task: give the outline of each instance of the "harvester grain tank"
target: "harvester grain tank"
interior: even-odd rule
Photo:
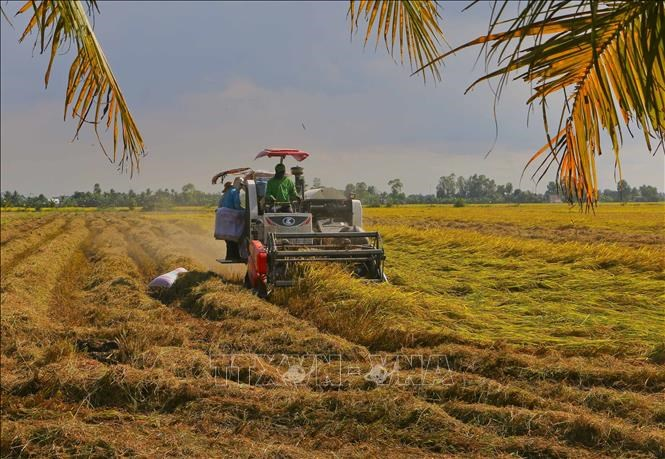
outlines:
[[[301,265],[312,263],[338,263],[348,268],[355,276],[370,281],[381,282],[386,280],[383,269],[385,257],[379,232],[365,232],[362,227],[362,205],[360,201],[347,197],[341,191],[330,188],[305,189],[304,169],[300,165],[289,168],[294,178],[298,199],[288,203],[266,203],[266,186],[273,173],[246,167],[228,170],[215,175],[212,180],[214,185],[228,176],[240,177],[238,186],[241,198],[241,214],[245,222],[236,234],[216,230],[216,234],[225,234],[224,238],[231,237],[239,243],[240,260],[217,260],[221,263],[243,263],[247,266],[244,283],[262,297],[268,296],[274,288],[292,286]],[[293,149],[264,149],[255,158],[279,158],[280,164],[289,158],[301,162],[310,156],[307,152]],[[223,213],[218,209],[216,228],[225,225]],[[280,208],[288,208],[288,212],[276,212]]]

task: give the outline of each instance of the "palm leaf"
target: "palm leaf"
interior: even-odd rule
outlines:
[[[457,48],[452,52],[471,46],[482,45],[488,61],[496,60],[500,67],[472,84],[496,77],[500,78],[498,95],[514,70],[521,70],[518,77],[532,84],[533,93],[526,103],[543,105],[543,119],[548,141],[531,159],[527,166],[538,158],[542,159],[534,174],[542,177],[553,163],[558,164],[558,181],[570,200],[592,207],[597,203],[598,183],[596,172],[596,157],[602,154],[601,133],[605,132],[609,137],[620,178],[620,148],[622,144],[622,126],[629,130],[634,121],[643,133],[649,151],[664,150],[665,122],[665,3],[657,1],[617,1],[613,2],[554,0],[529,1],[516,17],[504,21],[507,2],[495,2],[488,33]],[[550,135],[545,106],[548,98],[556,94],[564,94],[565,102],[561,110],[561,120],[554,136]],[[446,53],[431,61],[432,66],[437,64],[451,53]],[[504,32],[495,33],[495,28],[508,25]]]
[[[36,31],[35,48],[39,45],[40,53],[51,52],[44,79],[47,87],[55,57],[63,45],[76,45],[77,54],[70,68],[65,100],[65,119],[70,108],[72,117],[78,119],[75,139],[85,123],[92,124],[96,135],[104,152],[111,162],[117,163],[120,170],[126,170],[128,165],[132,174],[139,166],[140,157],[144,154],[144,146],[142,138],[104,53],[95,35],[82,2],[67,0],[54,0],[36,1],[32,0],[25,3],[16,14],[33,13],[20,39],[22,42],[31,32]],[[113,144],[112,155],[108,154],[101,139],[99,125],[105,122],[106,131],[112,127]],[[85,0],[91,13],[97,8],[96,0]],[[121,151],[118,155],[118,138],[121,134],[123,145]]]
[[[374,32],[376,39],[376,46],[382,40],[391,56],[394,56],[395,44],[399,47],[400,63],[404,63],[406,54],[411,67],[422,67],[427,63],[433,61],[440,53],[438,47],[444,39],[439,23],[438,5],[436,1],[420,1],[404,0],[400,1],[382,0],[362,0],[358,1],[350,0],[349,13],[352,33],[358,30],[358,19],[363,16],[367,24],[364,40],[365,46]],[[434,78],[440,79],[441,75],[437,65],[428,66],[430,72]]]
[[[11,21],[5,12],[1,5],[0,6],[0,13],[2,16],[13,29],[13,25]]]

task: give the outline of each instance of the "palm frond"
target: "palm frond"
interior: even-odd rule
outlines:
[[[623,126],[630,131],[630,123],[634,121],[643,133],[648,150],[655,152],[664,150],[665,121],[665,3],[658,1],[616,1],[612,2],[555,0],[528,1],[516,17],[504,21],[507,2],[495,2],[488,33],[453,50],[482,44],[488,61],[497,61],[501,67],[481,78],[471,86],[493,77],[500,78],[498,94],[514,70],[522,70],[517,77],[531,83],[534,91],[527,104],[541,103],[547,142],[531,159],[527,165],[541,160],[533,175],[542,177],[553,163],[558,164],[558,181],[570,200],[591,207],[597,203],[598,183],[595,157],[602,154],[601,135],[604,130],[609,136],[619,177],[621,176],[620,157]],[[556,133],[550,136],[546,105],[547,99],[556,94],[564,94],[565,99]],[[495,33],[495,28],[507,25],[507,31]],[[431,62],[437,63],[451,53],[446,53]]]
[[[0,13],[2,16],[13,29],[13,25],[11,21],[5,12],[1,5],[0,6]]]
[[[349,11],[352,33],[358,30],[358,20],[362,15],[367,23],[367,27],[364,39],[365,46],[374,32],[376,39],[376,46],[382,39],[390,56],[394,56],[395,45],[398,44],[400,63],[404,63],[406,54],[411,67],[421,67],[435,59],[439,54],[439,46],[444,39],[442,30],[439,24],[440,16],[438,10],[438,3],[434,1],[403,0],[399,1],[389,0],[362,0],[358,1],[350,0]],[[437,79],[441,78],[440,71],[437,65],[433,65],[428,67],[432,76]]]
[[[104,152],[111,162],[117,163],[120,170],[126,170],[128,165],[132,174],[139,166],[140,157],[144,154],[144,146],[142,138],[104,53],[95,35],[82,2],[67,0],[47,0],[41,1],[29,0],[21,7],[17,14],[33,13],[20,39],[22,42],[32,31],[36,31],[35,47],[39,46],[40,53],[50,52],[50,57],[44,80],[47,87],[54,59],[63,45],[76,45],[77,54],[70,68],[65,100],[65,119],[70,108],[72,117],[78,119],[75,139],[86,122],[92,124],[96,135]],[[108,155],[101,138],[99,128],[101,123],[105,123],[106,130],[112,129],[113,146],[112,155]],[[98,8],[95,0],[85,0],[91,13]],[[124,146],[118,155],[118,139],[120,135]]]

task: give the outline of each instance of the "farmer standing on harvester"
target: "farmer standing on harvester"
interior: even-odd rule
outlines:
[[[218,207],[239,210],[241,209],[239,194],[237,187],[233,186],[231,182],[226,182],[224,185],[223,193],[219,201]],[[238,242],[226,239],[226,260],[235,260],[240,258]],[[239,184],[239,181],[235,182]]]
[[[282,162],[275,166],[275,175],[268,181],[267,185],[265,198],[266,204],[273,206],[275,212],[289,213],[293,212],[291,204],[293,200],[300,200],[295,187],[294,183],[285,176],[285,166]]]

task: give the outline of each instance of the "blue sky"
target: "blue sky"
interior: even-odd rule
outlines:
[[[47,91],[42,84],[47,58],[32,52],[32,42],[16,43],[25,21],[14,19],[15,30],[1,20],[1,188],[52,195],[90,188],[97,182],[105,189],[177,188],[190,181],[200,189],[213,190],[209,178],[219,170],[247,165],[269,169],[271,162],[252,159],[265,146],[285,146],[305,149],[313,155],[304,164],[308,178],[320,177],[325,185],[342,187],[349,182],[365,181],[386,190],[389,178],[401,177],[407,193],[432,192],[440,175],[481,173],[518,186],[523,165],[545,141],[539,114],[532,114],[528,127],[526,101],[530,90],[519,80],[510,84],[498,106],[499,137],[488,159],[483,158],[495,140],[491,92],[485,84],[464,96],[466,85],[482,74],[482,62],[474,66],[477,50],[455,55],[443,69],[444,81],[425,84],[374,44],[364,47],[360,34],[351,41],[345,2],[320,3],[101,2],[95,28],[144,137],[148,153],[138,175],[119,174],[106,160],[89,132],[72,144],[75,122],[62,120],[66,74],[74,53],[60,56]],[[623,175],[633,185],[649,183],[663,190],[665,162],[662,155],[652,158],[639,139],[625,143]],[[489,11],[484,3],[462,14],[463,3],[443,3],[443,30],[452,45],[477,36],[486,26]],[[598,159],[601,187],[614,187],[613,159],[607,155]],[[522,189],[536,188],[526,175],[521,184]],[[11,13],[19,4],[10,3],[2,8]]]

